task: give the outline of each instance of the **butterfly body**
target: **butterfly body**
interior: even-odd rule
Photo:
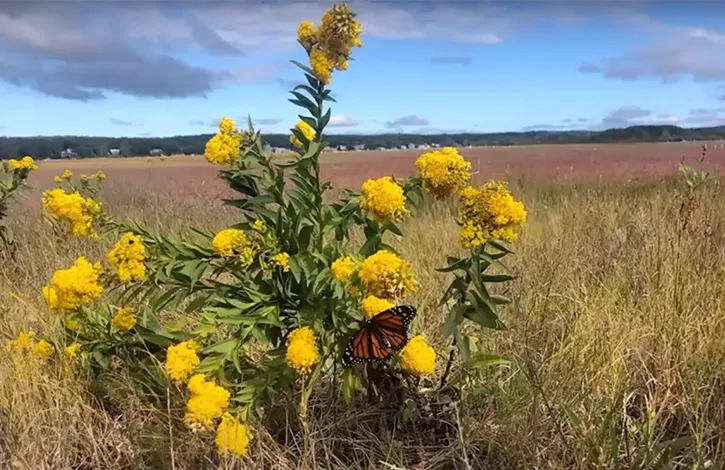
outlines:
[[[413,306],[405,305],[390,308],[365,321],[365,323],[350,339],[343,355],[342,362],[343,367],[349,368],[354,367],[364,362],[379,362],[386,361],[395,352],[403,348],[408,343],[408,328],[417,311]]]

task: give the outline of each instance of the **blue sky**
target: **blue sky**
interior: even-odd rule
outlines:
[[[362,24],[364,48],[356,49],[349,71],[335,73],[331,87],[339,102],[334,105],[330,133],[433,132],[489,132],[540,129],[592,129],[666,123],[693,127],[725,124],[725,9],[723,2],[647,1],[440,1],[349,1]],[[163,136],[214,132],[214,122],[222,114],[241,121],[248,112],[264,132],[286,132],[295,122],[297,109],[287,101],[286,91],[303,77],[289,59],[305,60],[304,50],[294,41],[299,20],[317,21],[330,2],[225,1],[81,2],[66,0],[47,3],[39,1],[0,2],[0,136],[46,135]]]

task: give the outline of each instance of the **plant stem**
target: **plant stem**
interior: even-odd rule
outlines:
[[[309,427],[309,412],[308,405],[314,384],[319,376],[322,368],[322,361],[319,361],[312,373],[307,377],[305,377],[301,394],[298,418],[302,427],[303,439],[303,463],[307,463],[307,459],[311,457],[314,463],[314,448]]]
[[[439,385],[439,390],[442,390],[446,384],[452,365],[452,363],[455,357],[456,346],[457,344],[456,337],[454,336],[451,344],[451,348],[444,372],[441,378],[440,387]]]

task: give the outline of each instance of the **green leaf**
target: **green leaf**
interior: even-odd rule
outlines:
[[[360,249],[359,252],[360,256],[368,257],[373,254],[377,251],[381,242],[381,238],[380,234],[376,233],[369,237]]]
[[[399,227],[393,222],[391,221],[384,221],[382,225],[383,228],[392,232],[396,235],[401,236],[403,236],[403,234]]]
[[[91,355],[97,364],[104,370],[108,370],[109,364],[109,359],[99,351],[98,350],[94,350],[91,354]]]
[[[316,90],[320,87],[320,83],[318,79],[313,75],[307,73],[306,72],[305,77],[312,88]]]
[[[251,198],[245,200],[244,207],[257,206],[262,206],[268,204],[277,202],[272,194],[263,194],[258,196]]]
[[[436,268],[435,270],[438,272],[451,272],[457,270],[464,270],[468,268],[470,261],[467,257],[462,259],[452,257],[448,257],[448,261],[449,265],[444,268]]]
[[[392,246],[386,243],[381,243],[378,248],[378,250],[384,250],[400,256],[400,253]]]
[[[203,354],[207,354],[218,353],[227,354],[231,352],[234,348],[238,346],[238,338],[230,338],[230,339],[218,342],[208,347],[203,350]]]
[[[468,288],[468,282],[464,278],[460,277],[456,277],[451,283],[447,289],[439,302],[439,307],[445,304],[456,294],[461,294],[461,297],[465,297],[465,294]]]
[[[458,331],[458,328],[464,312],[466,306],[462,304],[456,304],[450,311],[447,316],[442,331],[444,338],[446,338]]]
[[[505,296],[496,294],[492,294],[491,293],[490,298],[493,303],[497,305],[502,305],[511,303],[511,299]]]
[[[208,264],[206,260],[204,260],[189,274],[190,280],[190,288],[193,289],[196,284],[203,275],[208,267]]]
[[[309,147],[307,151],[301,158],[301,160],[307,160],[311,159],[317,155],[319,150],[321,146],[320,142],[311,141]]]
[[[158,297],[157,297],[151,301],[151,307],[153,311],[158,311],[163,310],[173,297],[177,294],[181,287],[171,287],[171,288]]]
[[[469,363],[471,356],[471,344],[470,337],[464,334],[459,331],[455,334],[456,342],[461,358],[464,363]]]
[[[581,425],[582,422],[578,415],[574,410],[567,406],[564,410],[570,425],[575,428]]]
[[[197,296],[185,309],[185,313],[188,314],[193,312],[197,310],[203,306],[208,300],[211,297],[212,293],[204,293]]]
[[[295,94],[295,96],[300,95],[297,93],[293,93],[298,90],[303,90],[310,94],[310,95],[314,100],[318,95],[317,90],[314,88],[304,84],[298,84],[300,85],[296,85],[292,90],[291,93]]]
[[[467,295],[467,299],[471,303],[471,307],[466,310],[463,315],[468,319],[484,327],[499,330],[505,329],[505,327],[498,317],[494,305],[485,300],[475,291],[469,291]]]
[[[356,377],[354,369],[345,369],[343,373],[343,395],[345,400],[349,405],[353,401],[358,385],[358,378]]]
[[[298,263],[297,254],[289,257],[288,264],[291,272],[296,282],[299,283],[301,282],[302,274],[302,269],[299,262]]]
[[[293,60],[289,61],[304,71],[308,74],[314,76],[314,72],[308,67],[295,60]]]
[[[489,241],[488,244],[503,252],[507,254],[511,254],[516,253],[510,249],[504,242],[500,241]]]
[[[252,327],[251,334],[254,339],[255,339],[260,343],[264,345],[269,345],[270,341],[262,330],[256,327]]]
[[[512,363],[512,361],[504,356],[489,354],[476,354],[466,363],[467,367],[474,369],[478,369],[495,366],[502,365],[507,365]]]
[[[321,117],[318,123],[318,127],[317,131],[319,132],[320,130],[325,128],[329,122],[329,121],[331,117],[331,108],[328,108],[327,112]]]
[[[507,274],[498,274],[494,275],[486,274],[481,274],[481,282],[496,283],[507,282],[515,279],[515,277]]]
[[[228,354],[220,353],[209,355],[202,359],[198,366],[196,367],[195,372],[205,374],[217,371],[222,366],[226,359],[227,355]]]
[[[314,116],[317,116],[319,109],[317,105],[301,93],[294,91],[290,92],[297,99],[290,99],[289,101],[306,109]]]
[[[306,225],[300,229],[297,239],[297,241],[300,251],[306,251],[309,245],[311,237],[314,231],[315,227],[311,225]]]
[[[177,338],[169,333],[158,334],[162,332],[155,332],[142,326],[136,325],[135,330],[143,340],[145,342],[165,349],[173,345],[182,338]]]

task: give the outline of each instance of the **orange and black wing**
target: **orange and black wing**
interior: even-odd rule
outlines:
[[[366,324],[361,328],[359,329],[349,341],[343,355],[342,362],[343,367],[350,368],[358,365],[363,362],[373,360],[372,353],[373,348],[372,344],[371,333],[369,328],[370,324]]]
[[[416,312],[415,308],[411,306],[401,306],[392,308],[380,313],[367,321],[363,327],[355,333],[348,343],[342,358],[342,365],[347,368],[356,366],[364,362],[375,361],[385,361],[396,351],[402,348],[407,342],[407,329]]]
[[[383,345],[392,351],[396,351],[404,347],[408,340],[408,330],[410,323],[416,314],[416,309],[411,306],[397,306],[382,312],[373,317],[370,321],[373,327],[373,333],[380,337],[380,341],[383,342]]]

